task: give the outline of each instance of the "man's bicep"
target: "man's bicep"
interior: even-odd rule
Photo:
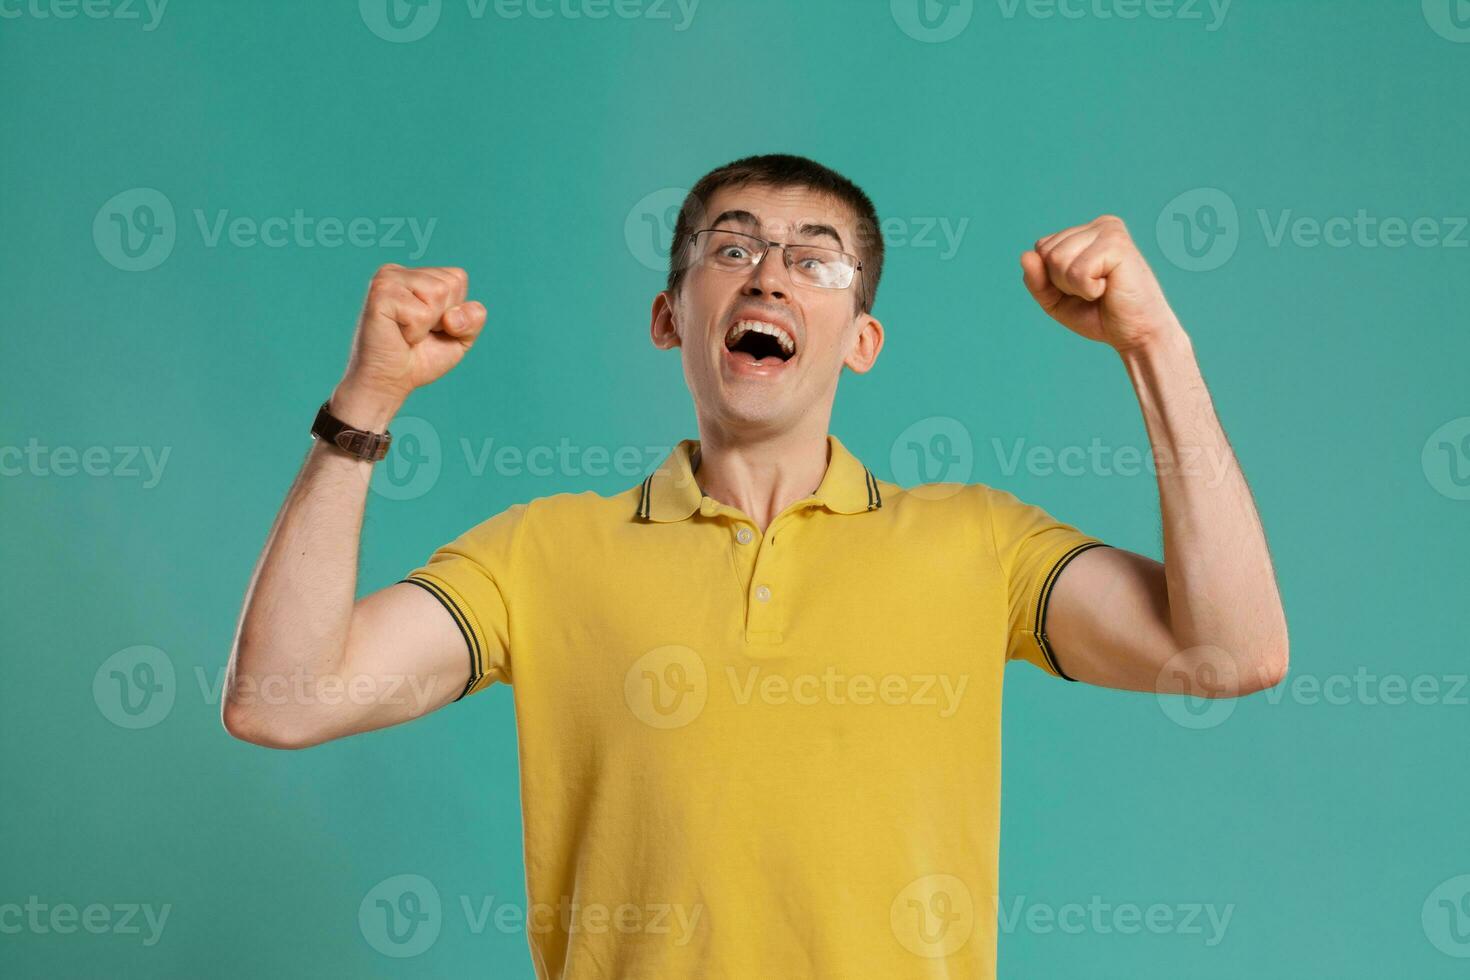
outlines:
[[[1167,587],[1162,564],[1150,558],[1116,547],[1095,547],[1078,554],[1056,575],[1040,628],[1053,658],[1067,677],[1101,687],[1148,692],[1157,691],[1159,675],[1174,652],[1170,631]]]
[[[341,673],[347,699],[362,709],[363,731],[408,721],[457,700],[466,691],[472,671],[471,649],[461,625],[439,599],[416,583],[399,582],[361,598],[355,604]]]
[[[479,692],[494,683],[511,683],[510,621],[509,588],[518,581],[522,592],[529,587],[517,559],[517,543],[529,509],[527,504],[516,504],[485,520],[434,551],[425,562],[408,573],[398,587],[415,591],[420,607],[427,610],[429,601],[437,606],[436,621],[442,631],[447,620],[459,637],[459,651],[465,671],[455,674],[461,685],[448,700],[455,700]]]

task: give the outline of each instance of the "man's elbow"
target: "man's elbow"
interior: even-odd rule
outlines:
[[[314,736],[300,727],[287,724],[283,718],[253,709],[227,697],[223,703],[221,713],[222,724],[227,733],[238,740],[266,748],[289,750],[299,750],[319,744],[326,739]]]
[[[1280,638],[1261,646],[1256,654],[1250,661],[1251,667],[1244,671],[1241,680],[1240,696],[1249,695],[1275,687],[1285,679],[1289,670],[1289,643],[1284,634]]]

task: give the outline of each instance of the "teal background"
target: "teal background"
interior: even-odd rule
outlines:
[[[1151,477],[1006,471],[992,445],[1147,447],[1135,400],[1117,358],[1045,319],[1020,285],[1017,255],[1039,236],[1110,211],[1127,220],[1185,323],[1264,517],[1290,618],[1294,677],[1465,677],[1467,513],[1452,480],[1470,458],[1421,454],[1437,428],[1466,423],[1470,248],[1271,245],[1256,215],[1450,217],[1470,214],[1462,104],[1470,63],[1445,3],[1236,1],[1219,27],[1180,18],[1044,17],[982,1],[957,36],[935,44],[905,34],[902,2],[702,0],[685,30],[672,18],[502,17],[446,0],[432,32],[407,44],[375,36],[355,2],[170,3],[159,21],[39,16],[33,0],[0,21],[1,447],[146,446],[170,453],[161,479],[7,471],[3,492],[0,902],[171,904],[160,942],[119,934],[0,932],[0,973],[8,977],[530,977],[522,933],[470,927],[458,901],[525,902],[511,691],[498,688],[412,724],[292,754],[232,741],[218,723],[218,690],[243,592],[270,523],[306,450],[309,418],[340,373],[367,278],[381,262],[464,265],[492,319],[469,359],[405,408],[442,442],[438,480],[408,499],[371,495],[359,591],[383,588],[459,532],[511,503],[567,489],[623,490],[643,474],[473,475],[460,445],[664,447],[696,433],[678,362],[647,342],[647,311],[663,275],[639,261],[643,200],[749,152],[797,151],[850,174],[912,238],[924,222],[968,222],[958,249],[894,243],[876,306],[888,343],[873,374],[843,379],[832,430],[884,479],[896,479],[893,443],[908,426],[955,418],[974,448],[952,477],[997,484],[1116,544],[1159,556],[1158,497]],[[1066,685],[1020,663],[1008,672],[1002,886],[1007,902],[1234,906],[1222,943],[1200,934],[1018,928],[1000,935],[1000,977],[1461,977],[1470,901],[1456,920],[1430,895],[1446,881],[1451,905],[1467,892],[1466,689],[1431,704],[1325,703],[1281,689],[1240,701],[1224,723],[1196,731],[1172,722],[1154,697]],[[429,248],[206,244],[194,213],[436,219]],[[422,874],[445,901],[439,938],[414,958],[382,956],[359,927],[358,906],[379,881]],[[1238,248],[1219,268],[1192,273],[1173,264],[1155,223],[1172,200],[1193,188],[1220,188],[1239,209]],[[155,188],[174,209],[174,248],[155,268],[127,272],[92,226],[112,197]],[[159,648],[173,668],[173,705],[155,724],[131,731],[110,721],[104,660],[137,644]]]

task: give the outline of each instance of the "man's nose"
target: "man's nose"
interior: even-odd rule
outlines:
[[[767,249],[760,262],[753,267],[743,292],[747,295],[766,295],[785,298],[791,294],[791,282],[785,262],[784,248],[774,245]]]

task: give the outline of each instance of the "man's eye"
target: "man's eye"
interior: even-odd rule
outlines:
[[[743,246],[735,245],[725,245],[719,249],[719,254],[723,257],[734,259],[739,259],[745,257],[746,251]]]

